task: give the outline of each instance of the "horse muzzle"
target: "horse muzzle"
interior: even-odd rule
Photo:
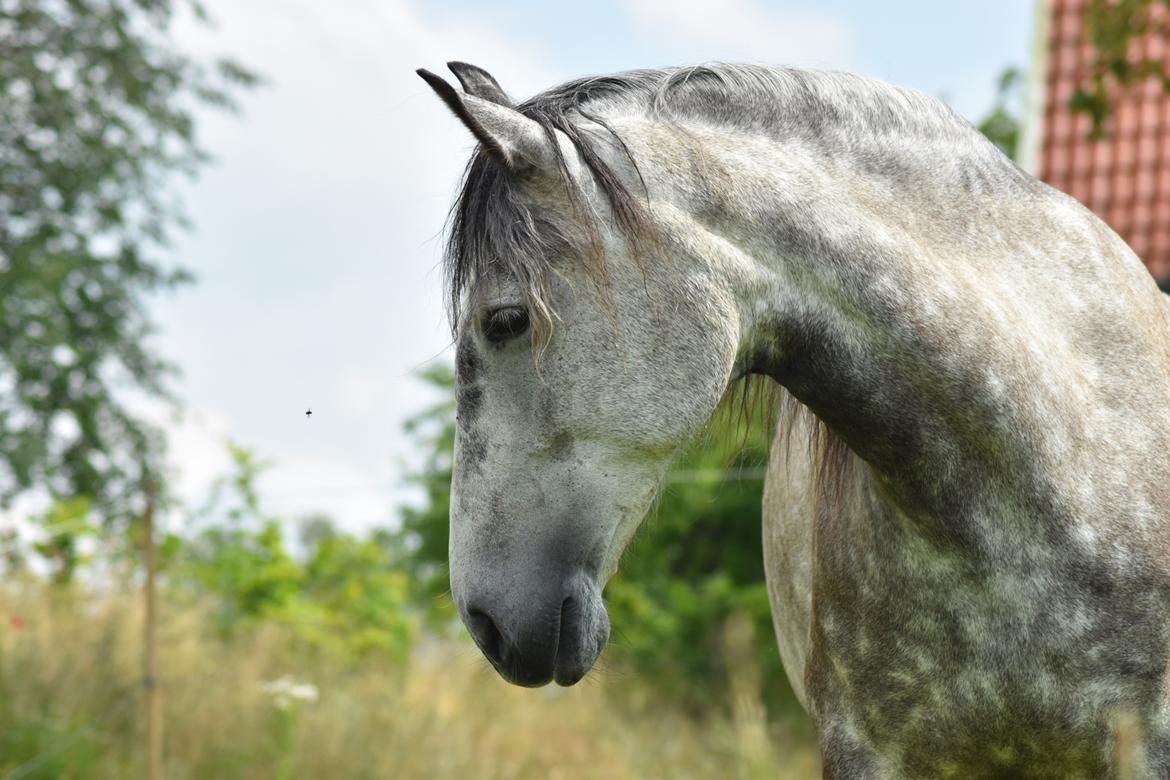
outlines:
[[[524,687],[538,687],[553,681],[562,686],[571,686],[583,678],[595,662],[609,637],[609,621],[598,586],[584,573],[577,572],[565,579],[559,587],[549,588],[549,583],[541,581],[539,590],[510,588],[505,591],[470,588],[460,601],[460,613],[475,642],[499,674],[507,681]]]

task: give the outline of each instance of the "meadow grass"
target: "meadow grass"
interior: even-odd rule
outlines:
[[[304,650],[273,626],[258,625],[227,640],[216,634],[207,609],[165,600],[160,627],[160,680],[164,717],[164,775],[167,780],[281,778],[504,778],[803,778],[820,776],[807,729],[768,723],[758,696],[759,686],[745,629],[732,623],[727,633],[727,652],[745,659],[727,687],[727,698],[703,712],[688,712],[657,697],[645,683],[616,669],[600,670],[572,689],[521,690],[501,682],[468,642],[438,639],[419,645],[406,665],[372,659],[356,662]],[[142,777],[144,743],[140,600],[134,591],[61,591],[32,580],[0,588],[0,780],[41,780]],[[285,676],[303,686],[290,690],[307,698],[280,696],[264,685]]]

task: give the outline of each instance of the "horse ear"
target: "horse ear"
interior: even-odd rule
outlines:
[[[530,167],[550,169],[557,165],[553,142],[538,123],[512,108],[472,94],[458,92],[444,79],[425,69],[417,69],[418,73],[472,133],[488,153],[511,170],[520,170]]]
[[[448,67],[457,78],[466,93],[470,94],[508,108],[514,107],[514,103],[491,74],[479,67],[463,62],[454,61],[447,63]]]

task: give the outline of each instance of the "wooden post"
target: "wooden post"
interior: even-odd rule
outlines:
[[[157,665],[157,596],[156,592],[157,550],[154,525],[155,501],[155,488],[153,482],[147,482],[145,491],[146,503],[143,518],[143,543],[145,547],[146,576],[144,586],[145,615],[144,638],[144,675],[143,682],[146,698],[147,780],[161,780],[162,725],[160,696]]]

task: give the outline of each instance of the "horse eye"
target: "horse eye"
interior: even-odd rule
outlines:
[[[522,334],[529,329],[529,315],[525,308],[517,307],[505,307],[491,311],[486,315],[483,321],[483,332],[486,339],[493,344],[501,344]]]

